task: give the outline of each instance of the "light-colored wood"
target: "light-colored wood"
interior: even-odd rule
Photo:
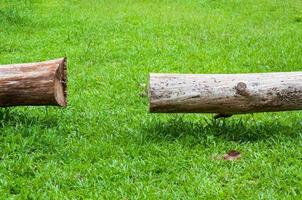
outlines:
[[[67,62],[66,58],[57,59],[43,62],[34,63],[16,64],[4,65],[0,65],[0,107],[14,106],[25,105],[46,105],[67,106],[67,92],[66,88],[67,80],[66,68]]]
[[[194,75],[188,74],[150,74],[149,92],[150,104],[150,112],[179,113],[187,112],[190,113],[214,113],[229,114],[244,113],[263,112],[284,111],[297,110],[302,109],[302,72],[280,72],[278,73],[264,73],[242,74],[198,74]]]

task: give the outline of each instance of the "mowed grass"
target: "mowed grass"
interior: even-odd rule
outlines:
[[[302,111],[275,113],[262,113],[250,115],[239,115],[223,120],[213,120],[212,115],[200,114],[149,114],[148,109],[148,99],[144,94],[149,72],[172,73],[230,73],[292,71],[302,71],[302,2],[297,0],[221,0],[145,1],[49,0],[0,0],[0,64],[6,64],[39,61],[68,56],[68,107],[64,109],[53,107],[21,107],[0,109],[0,197],[4,199],[141,199],[302,199],[302,179],[301,167],[302,155]],[[217,155],[222,155],[232,149],[240,151],[242,155],[241,159],[234,161],[216,160]]]

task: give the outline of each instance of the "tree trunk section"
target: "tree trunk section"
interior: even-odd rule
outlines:
[[[150,112],[161,113],[213,113],[228,114],[283,111],[297,110],[302,109],[302,72],[288,72],[280,73],[264,73],[242,74],[198,74],[194,75],[186,74],[150,74],[149,94],[150,102]]]
[[[67,81],[67,67],[66,69],[67,62],[66,58],[62,58],[43,62],[33,63],[1,65],[0,66],[0,107],[17,106],[34,105],[44,105],[67,106],[67,91],[66,87]]]

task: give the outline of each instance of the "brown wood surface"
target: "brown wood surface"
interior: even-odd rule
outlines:
[[[44,105],[67,106],[67,92],[66,88],[67,80],[66,68],[67,62],[66,58],[57,59],[43,62],[31,63],[18,64],[0,65],[0,107],[28,105]]]
[[[229,114],[244,113],[263,112],[282,111],[297,110],[302,109],[302,72],[282,72],[278,73],[265,73],[243,74],[154,74],[150,74],[149,92],[150,104],[150,112],[177,113],[181,113],[185,112],[192,113],[214,113]]]

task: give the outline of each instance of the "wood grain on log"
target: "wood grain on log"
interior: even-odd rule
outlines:
[[[23,105],[46,105],[67,106],[67,92],[66,88],[67,80],[66,68],[67,62],[66,58],[62,58],[43,62],[33,63],[1,65],[0,66],[0,107],[14,106]]]
[[[280,72],[278,73],[264,73],[242,74],[198,74],[194,75],[186,74],[150,74],[149,94],[150,102],[150,112],[162,112],[181,113],[185,112],[192,113],[215,113],[230,114],[243,113],[262,112],[285,111],[302,109],[302,72]]]

